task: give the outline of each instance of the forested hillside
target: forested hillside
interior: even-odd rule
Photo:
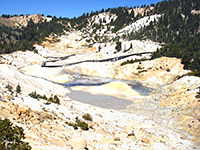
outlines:
[[[0,46],[0,53],[10,53],[19,50],[33,50],[33,44],[38,43],[42,43],[40,42],[44,41],[45,37],[48,37],[51,33],[55,33],[58,35],[62,33],[66,27],[62,24],[63,23],[58,21],[60,20],[54,17],[50,22],[41,22],[37,24],[36,24],[31,20],[29,21],[27,26],[26,27],[16,28],[4,26],[5,25],[0,26],[0,41],[1,39]]]
[[[174,57],[181,58],[184,65],[186,69],[190,69],[196,71],[196,75],[200,75],[199,70],[200,72],[200,28],[199,24],[200,20],[200,12],[199,8],[200,4],[200,1],[192,0],[184,0],[180,1],[176,0],[173,1],[169,0],[170,1],[165,1],[156,5],[155,9],[155,13],[165,14],[160,20],[159,24],[155,26],[150,26],[144,29],[144,34],[138,33],[142,37],[146,36],[148,38],[153,40],[162,42],[166,43],[163,47],[153,54],[152,58],[156,58],[162,56]]]
[[[137,33],[133,33],[133,34],[128,36],[129,39],[150,39],[156,41],[168,43],[173,41],[180,42],[181,40],[197,34],[199,31],[199,27],[200,13],[198,13],[200,2],[195,0],[180,0],[182,1],[176,0],[172,0],[174,1],[168,0],[170,1],[164,1],[160,3],[157,3],[154,9],[151,13],[156,14],[163,14],[161,18],[159,20],[158,24],[153,23],[152,21],[151,25],[146,27],[141,31]]]

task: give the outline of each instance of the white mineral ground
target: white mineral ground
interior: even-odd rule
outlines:
[[[64,44],[59,43],[52,45],[44,44],[45,48],[41,46],[37,46],[39,54],[35,54],[31,52],[17,52],[6,55],[1,55],[0,60],[0,118],[8,117],[15,124],[24,128],[26,139],[34,149],[76,149],[83,149],[86,147],[90,150],[123,150],[134,149],[141,150],[145,149],[152,150],[167,150],[171,149],[178,150],[182,149],[186,150],[199,149],[200,139],[199,137],[200,133],[200,101],[195,97],[199,89],[200,83],[200,77],[186,76],[179,79],[177,77],[187,73],[188,71],[184,70],[180,60],[175,58],[170,58],[164,57],[152,60],[121,66],[120,64],[127,59],[136,58],[141,58],[141,56],[135,56],[114,62],[92,63],[85,63],[57,68],[47,68],[41,67],[42,62],[52,58],[47,58],[46,56],[58,57],[76,53],[76,55],[62,61],[54,62],[57,64],[65,64],[82,60],[101,59],[123,55],[123,53],[115,54],[111,52],[108,57],[105,47],[99,54],[95,47],[91,48],[81,48],[83,42],[78,44],[73,42],[74,37],[79,36],[77,32],[72,35],[62,38],[66,41],[73,41]],[[75,82],[76,77],[74,74],[79,74],[89,76],[102,77],[107,78],[99,85],[95,84],[83,86],[79,84],[67,87],[71,81]],[[33,99],[28,94],[35,91],[42,95],[49,97],[57,94],[60,100],[60,104],[49,103],[41,99]],[[87,122],[90,128],[88,131],[84,131],[76,130],[72,127],[67,125],[66,122],[74,122],[76,117]],[[153,51],[159,46],[154,43],[142,41],[137,49],[126,52],[130,54],[143,49],[147,51],[144,46],[152,44],[150,51]],[[87,97],[91,99],[91,93],[97,99],[103,99],[107,106],[96,106],[88,104]],[[133,87],[137,83],[141,83],[140,87],[146,87],[154,89],[149,94],[145,94]],[[15,92],[12,94],[5,88],[7,84],[13,85],[13,92],[18,84],[22,87],[20,95]],[[86,99],[86,102],[79,102],[69,98],[72,93],[80,98]],[[81,115],[88,113],[92,116],[93,121],[84,120]],[[123,105],[118,108],[106,107],[111,106]],[[137,45],[138,41],[135,41],[135,47]],[[127,107],[123,102],[127,102]]]

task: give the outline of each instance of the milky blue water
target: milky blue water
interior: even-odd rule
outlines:
[[[83,87],[92,86],[99,86],[108,83],[117,81],[124,82],[131,86],[133,90],[137,91],[138,92],[142,95],[144,96],[149,95],[149,93],[154,89],[150,89],[141,85],[140,83],[133,81],[117,80],[108,78],[104,78],[87,76],[75,75],[73,81],[65,84],[63,85],[66,87],[72,92],[66,95],[73,100],[75,100],[84,103],[90,104],[91,105],[108,109],[126,109],[127,107],[128,106],[132,104],[132,101],[122,99],[114,97],[115,96],[101,95],[94,95],[87,92],[79,91],[75,91],[71,89],[71,87],[78,86],[85,86]]]

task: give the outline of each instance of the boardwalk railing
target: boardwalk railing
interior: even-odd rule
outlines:
[[[76,62],[70,63],[59,65],[47,65],[48,62],[54,62],[63,60],[67,59],[72,56],[75,56],[75,54],[70,55],[63,57],[61,57],[58,59],[53,60],[49,61],[44,61],[41,65],[41,67],[48,67],[53,68],[58,67],[69,66],[78,64],[88,62],[112,62],[117,61],[131,56],[140,55],[138,56],[145,54],[151,54],[154,52],[141,52],[143,53],[138,53],[130,54],[122,56],[121,56],[110,58],[99,60],[87,60]]]

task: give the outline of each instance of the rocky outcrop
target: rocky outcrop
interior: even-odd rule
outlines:
[[[51,20],[52,18],[45,17],[38,14],[39,15],[32,15],[18,16],[20,17],[16,16],[10,17],[11,18],[6,18],[0,17],[0,23],[4,24],[6,26],[13,27],[17,27],[22,26],[20,27],[25,27],[27,26],[29,21],[30,21],[31,18],[35,24],[36,22],[36,24],[40,22],[40,21],[43,22],[46,20],[47,22]]]

